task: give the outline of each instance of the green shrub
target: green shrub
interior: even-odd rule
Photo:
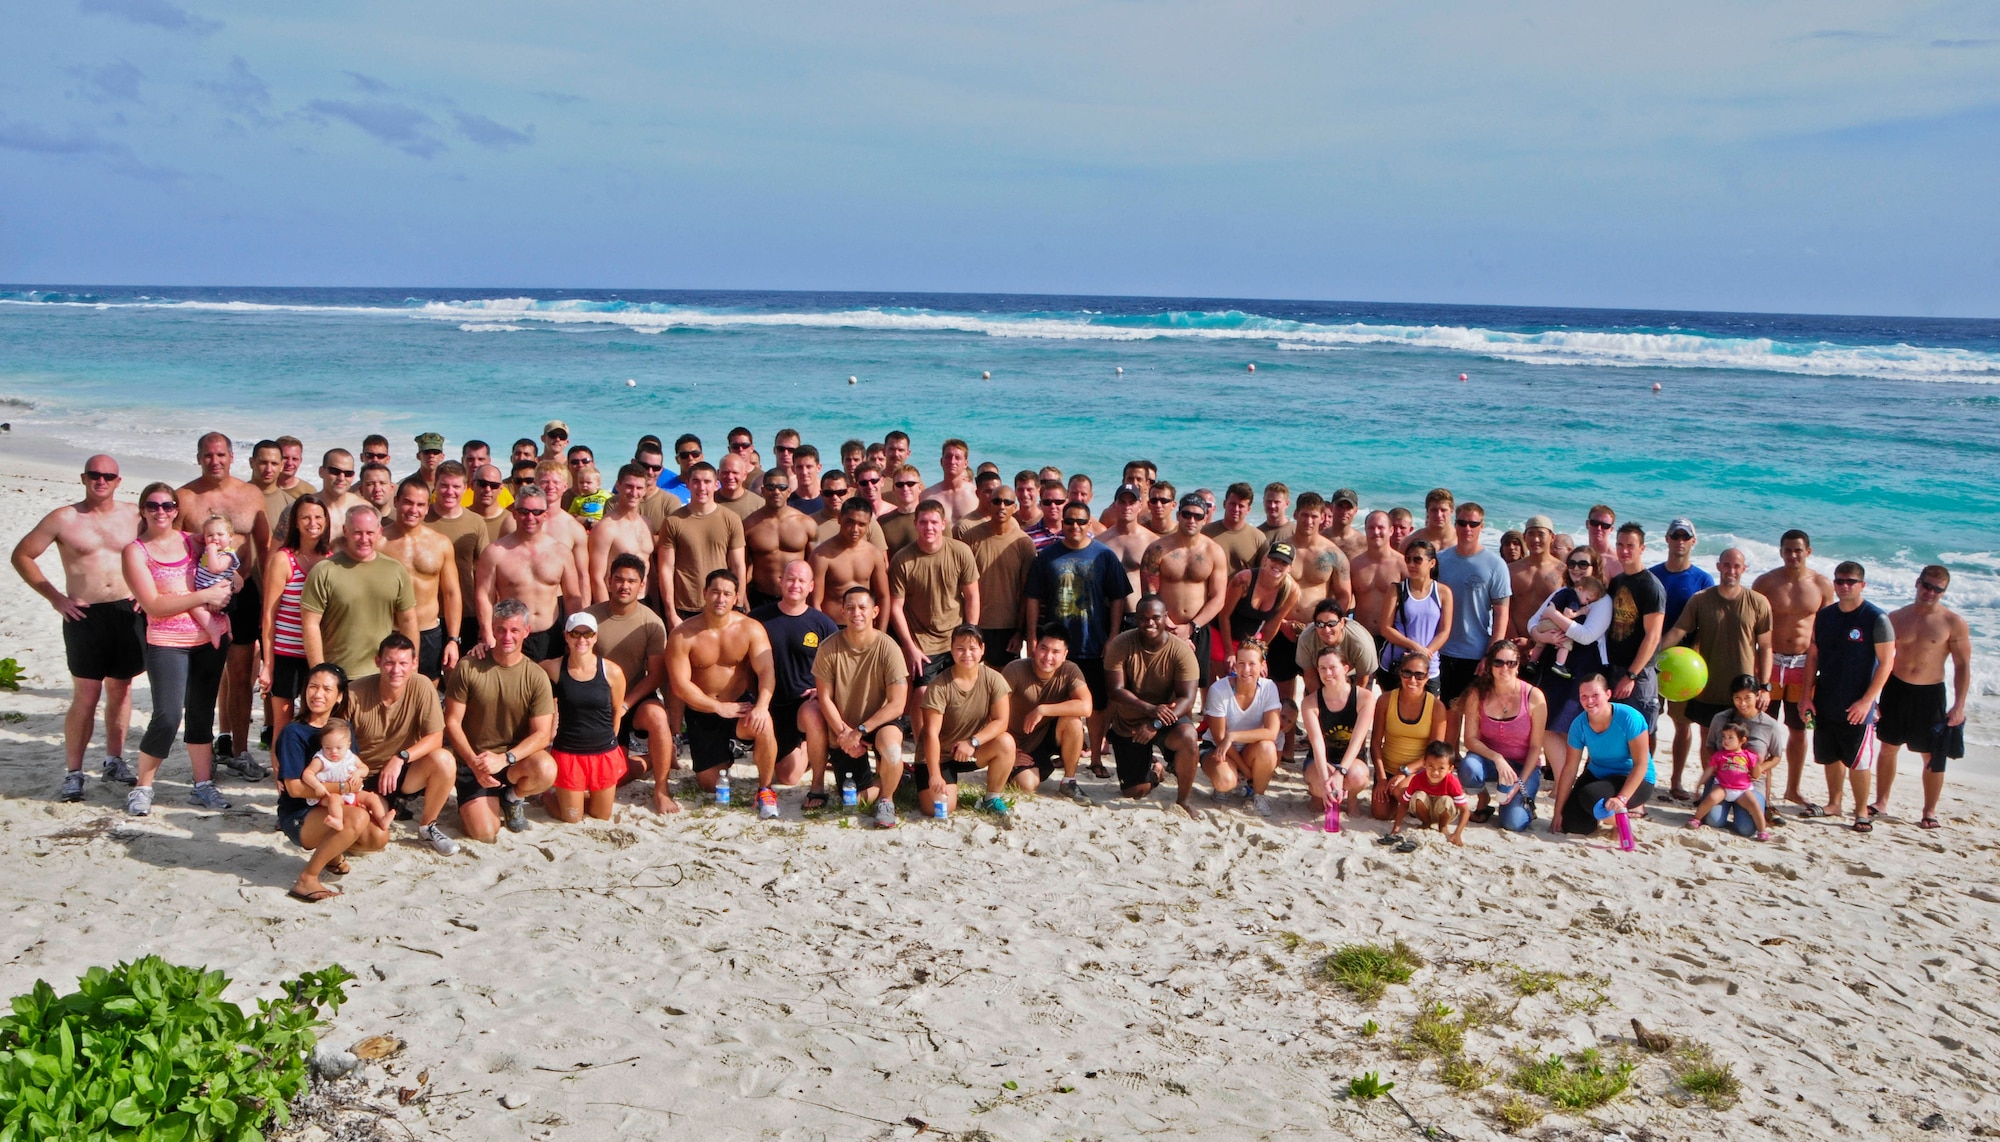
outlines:
[[[1389,983],[1406,984],[1416,968],[1423,965],[1423,959],[1406,944],[1399,940],[1390,945],[1349,944],[1340,947],[1322,961],[1318,970],[1320,978],[1346,988],[1362,1000],[1371,1002],[1379,999]]]
[[[11,691],[19,691],[21,681],[25,676],[25,672],[16,658],[0,658],[0,689]]]
[[[1599,1052],[1593,1048],[1579,1052],[1573,1065],[1566,1065],[1563,1055],[1551,1056],[1546,1061],[1530,1063],[1516,1071],[1515,1085],[1527,1092],[1541,1095],[1557,1106],[1569,1109],[1591,1109],[1608,1102],[1626,1089],[1634,1066],[1629,1062],[1621,1061],[1609,1071],[1604,1070]]]
[[[1377,1072],[1369,1072],[1351,1079],[1347,1092],[1350,1098],[1360,1101],[1369,1101],[1387,1094],[1397,1085],[1393,1082],[1383,1082]]]
[[[1679,1053],[1673,1065],[1676,1078],[1683,1089],[1713,1109],[1726,1110],[1735,1105],[1740,1096],[1741,1082],[1733,1073],[1733,1066],[1726,1062],[1717,1062],[1707,1047],[1698,1045],[1685,1048]]]
[[[0,1019],[0,1142],[45,1138],[181,1140],[261,1140],[265,1124],[288,1118],[287,1103],[302,1090],[321,1008],[333,1015],[345,999],[344,984],[355,977],[336,965],[283,984],[285,999],[260,1001],[255,1017],[221,997],[229,982],[223,973],[173,965],[151,956],[109,970],[94,966],[80,979],[78,991],[59,997],[45,981],[12,1001],[12,1014]]]

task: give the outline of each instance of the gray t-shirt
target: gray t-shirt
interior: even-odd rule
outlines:
[[[1758,715],[1754,718],[1745,718],[1732,707],[1713,716],[1701,746],[1701,761],[1721,748],[1720,739],[1721,731],[1732,722],[1740,721],[1749,726],[1745,748],[1762,760],[1782,756],[1788,740],[1788,728],[1767,713]]]
[[[1494,603],[1511,597],[1511,579],[1506,563],[1494,552],[1483,549],[1468,557],[1461,556],[1451,547],[1438,552],[1437,579],[1452,591],[1454,610],[1451,635],[1442,649],[1442,655],[1458,658],[1478,658],[1483,656],[1492,637],[1492,607]]]

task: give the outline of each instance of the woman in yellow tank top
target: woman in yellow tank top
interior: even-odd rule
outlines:
[[[1399,796],[1406,778],[1404,769],[1419,765],[1428,745],[1445,737],[1446,707],[1429,689],[1430,669],[1429,654],[1411,651],[1396,664],[1397,689],[1376,703],[1371,752],[1376,760],[1376,781],[1386,783]]]

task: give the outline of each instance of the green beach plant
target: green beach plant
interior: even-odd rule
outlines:
[[[1374,1002],[1380,998],[1389,984],[1407,983],[1417,967],[1423,966],[1424,961],[1416,951],[1399,939],[1390,945],[1350,944],[1339,947],[1321,961],[1317,973],[1321,980],[1343,987],[1365,1002]]]

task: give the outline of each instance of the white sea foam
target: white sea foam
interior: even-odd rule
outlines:
[[[464,332],[514,332],[526,330],[525,326],[503,323],[489,323],[470,322],[460,324],[459,329]]]

